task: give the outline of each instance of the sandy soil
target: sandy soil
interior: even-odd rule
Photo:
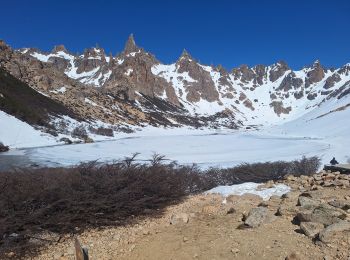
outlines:
[[[223,198],[217,195],[200,195],[187,198],[183,203],[168,208],[166,212],[162,217],[155,219],[147,219],[134,226],[114,228],[110,228],[103,230],[90,230],[83,233],[78,239],[89,249],[90,259],[194,259],[284,259],[294,252],[299,258],[289,258],[293,259],[349,259],[350,235],[346,235],[340,243],[327,245],[314,242],[299,231],[299,226],[292,223],[293,216],[278,216],[273,222],[265,224],[257,228],[241,229],[243,215],[253,207],[261,203],[261,199],[254,195],[234,196],[229,199],[226,204],[222,204]],[[74,259],[73,237],[67,237],[64,242],[44,248],[35,259]],[[325,197],[337,197],[342,198],[350,195],[349,189],[327,188],[322,190]],[[188,223],[181,222],[173,225],[170,224],[171,215],[186,212],[190,218]],[[277,198],[272,198],[266,204],[271,212],[275,212],[281,200]],[[231,214],[226,213],[233,207],[236,211]],[[297,196],[301,192],[295,192]]]

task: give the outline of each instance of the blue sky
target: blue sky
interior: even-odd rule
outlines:
[[[284,60],[293,68],[297,69],[318,59],[327,67],[336,67],[350,62],[350,1],[342,0],[277,1],[249,0],[240,1],[218,0],[214,1],[186,0],[169,1],[152,0],[114,1],[110,0],[58,1],[24,1],[13,0],[1,2],[0,29],[0,37],[14,48],[27,47],[35,47],[45,50],[51,50],[54,45],[63,44],[73,52],[82,52],[84,48],[93,46],[97,43],[108,52],[115,54],[121,51],[129,34],[133,33],[138,44],[154,54],[161,62],[169,63],[174,62],[185,48],[197,59],[206,64],[220,64],[229,69],[241,65],[271,64],[279,60]]]

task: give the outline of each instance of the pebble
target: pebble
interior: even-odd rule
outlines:
[[[233,248],[232,250],[231,248],[231,252],[235,254],[239,253],[241,251],[237,248]]]

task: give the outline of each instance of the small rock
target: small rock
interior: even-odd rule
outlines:
[[[15,253],[11,251],[12,252],[7,253],[6,255],[11,258],[15,256]]]
[[[233,248],[232,250],[231,248],[231,252],[234,254],[236,254],[240,252],[241,251],[237,248]]]
[[[202,209],[202,213],[209,214],[217,214],[219,212],[220,208],[219,206],[215,205],[205,205]]]
[[[173,214],[170,219],[170,224],[174,225],[179,224],[185,224],[189,222],[189,215],[186,213],[176,213],[178,214]]]
[[[295,181],[298,179],[294,176],[292,175],[288,175],[284,177],[286,179],[284,180],[291,181]]]
[[[301,260],[301,259],[297,253],[292,253],[288,255],[285,259],[286,260]]]
[[[314,180],[318,181],[322,180],[322,175],[318,174],[314,174],[316,175],[313,175]]]
[[[75,248],[71,247],[69,247],[67,251],[67,254],[70,255],[74,255],[75,253]]]
[[[187,237],[183,237],[183,242],[187,242],[189,239]]]
[[[55,260],[61,259],[62,256],[64,256],[64,253],[55,253],[53,257]]]
[[[129,249],[130,252],[134,250],[136,246],[137,245],[132,244],[134,245],[131,245],[131,247]]]
[[[301,230],[305,233],[304,234],[308,236],[309,237],[314,238],[322,229],[323,231],[324,226],[323,224],[314,222],[302,222],[300,225]]]
[[[323,176],[323,180],[334,180],[335,176],[333,173],[328,173],[328,174]]]
[[[148,230],[143,230],[142,234],[145,235],[149,235],[150,233],[150,231]]]
[[[236,213],[236,211],[232,206],[227,212],[227,214],[232,214]]]
[[[295,216],[298,212],[298,210],[295,205],[296,204],[290,203],[286,204],[283,204],[278,208],[277,213],[278,215],[283,216]]]

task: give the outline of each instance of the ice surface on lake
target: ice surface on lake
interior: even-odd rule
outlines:
[[[112,141],[98,142],[89,144],[67,145],[61,146],[34,148],[24,152],[35,162],[48,164],[53,166],[58,165],[66,166],[76,164],[82,161],[100,160],[100,162],[118,160],[137,152],[141,154],[136,158],[143,162],[147,161],[155,153],[163,155],[170,160],[175,160],[180,164],[188,164],[197,163],[201,168],[216,167],[230,167],[245,162],[259,162],[281,160],[289,160],[300,159],[303,155],[308,156],[319,155],[328,148],[328,144],[316,140],[300,138],[263,136],[249,133],[227,132],[228,133],[213,134],[175,135],[156,135],[127,137]]]

